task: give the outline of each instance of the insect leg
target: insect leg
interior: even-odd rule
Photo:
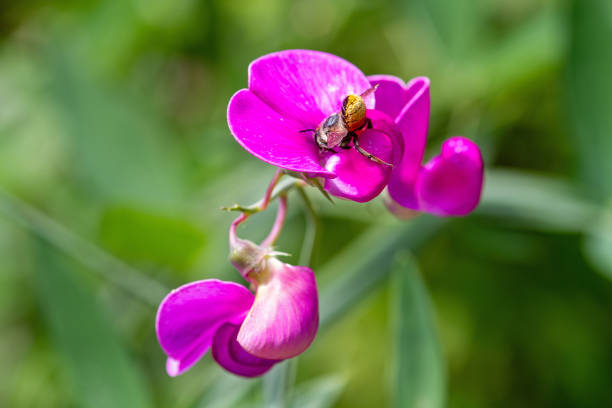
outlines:
[[[347,134],[342,140],[339,145],[340,148],[345,149],[349,149],[351,148],[350,143],[354,136],[354,132],[348,132]]]
[[[315,129],[302,129],[304,130],[300,130],[299,133],[303,133],[313,131],[313,132],[317,130]]]
[[[393,166],[392,164],[382,160],[361,148],[358,143],[358,138],[357,134],[353,134],[353,143],[357,151],[364,156],[373,161],[377,163],[385,165],[390,167],[394,167]]]

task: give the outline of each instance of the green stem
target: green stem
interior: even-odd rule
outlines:
[[[306,217],[307,217],[303,242],[298,263],[301,265],[310,265],[315,244],[318,227],[318,218],[313,206],[313,205],[304,188],[300,187],[297,191],[303,201],[306,212]]]
[[[244,206],[237,204],[230,207],[222,207],[222,210],[229,211],[238,211],[248,215],[251,215],[265,210],[269,202],[287,194],[293,188],[302,186],[306,184],[303,180],[295,179],[288,179],[279,181],[283,173],[281,172],[279,177],[272,180],[271,184],[273,188],[263,199],[249,206]]]

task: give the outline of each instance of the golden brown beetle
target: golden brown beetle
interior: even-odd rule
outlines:
[[[358,141],[358,132],[368,129],[372,127],[371,122],[366,116],[366,107],[364,98],[376,90],[377,85],[368,89],[360,95],[349,95],[343,100],[341,112],[334,113],[321,122],[321,124],[315,129],[309,129],[303,130],[300,132],[314,131],[314,139],[316,143],[321,149],[328,150],[332,150],[336,147],[349,150],[351,141],[356,150],[364,156],[377,163],[392,167],[391,164],[369,153],[359,146]]]

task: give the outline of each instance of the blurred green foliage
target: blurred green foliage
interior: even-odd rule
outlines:
[[[106,210],[100,220],[99,235],[102,245],[115,255],[136,264],[147,263],[160,267],[167,267],[179,271],[189,268],[195,261],[196,256],[202,249],[205,238],[203,232],[187,221],[127,207],[114,207]]]
[[[411,1],[319,0],[108,0],[0,2],[0,361],[0,407],[251,407],[273,400],[294,407],[448,406],[453,407],[611,407],[612,357],[612,209],[612,3],[607,0],[415,0]],[[224,122],[227,102],[234,91],[246,86],[247,64],[262,54],[288,48],[320,49],[347,58],[367,74],[390,73],[406,79],[422,74],[432,78],[431,156],[446,137],[461,133],[481,144],[488,169],[484,202],[471,217],[443,221],[426,216],[401,222],[388,215],[380,199],[363,206],[337,200],[333,206],[311,191],[320,218],[312,265],[320,284],[322,328],[314,345],[297,361],[294,387],[283,390],[287,375],[248,381],[227,375],[207,356],[183,377],[171,379],[164,372],[165,361],[154,334],[155,305],[168,289],[202,278],[239,279],[227,262],[227,228],[233,216],[218,209],[236,202],[246,205],[259,199],[273,170],[238,147]],[[298,260],[307,218],[297,196],[291,196],[289,219],[278,246]],[[262,236],[273,215],[261,214],[249,221],[242,233],[254,239]]]

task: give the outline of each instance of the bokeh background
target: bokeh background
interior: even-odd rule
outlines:
[[[612,3],[608,0],[385,0],[187,0],[0,1],[0,407],[175,408],[272,406],[311,407],[612,407],[612,152]],[[260,197],[274,170],[243,151],[228,132],[225,115],[228,98],[247,83],[247,64],[260,55],[290,47],[324,50],[348,59],[368,74],[388,73],[407,79],[421,74],[431,77],[432,107],[428,156],[435,154],[446,137],[463,134],[481,144],[487,167],[485,195],[476,213],[456,220],[424,216],[404,222],[389,216],[380,198],[366,205],[325,201],[316,190],[309,192],[319,217],[312,263],[320,284],[322,326],[314,345],[294,364],[282,366],[262,380],[243,380],[226,374],[207,356],[183,377],[169,379],[153,329],[157,303],[169,289],[194,280],[213,277],[239,280],[227,260],[227,229],[234,215],[219,210],[222,205],[249,204]],[[299,198],[291,194],[289,220],[278,246],[297,262],[309,223]],[[262,214],[252,218],[241,233],[252,240],[263,236],[273,214]]]

